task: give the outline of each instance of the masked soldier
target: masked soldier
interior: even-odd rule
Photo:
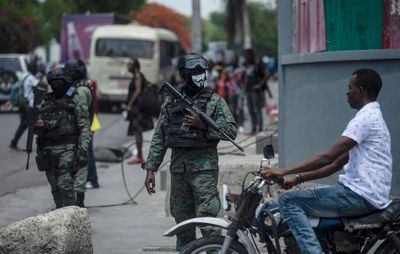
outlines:
[[[82,60],[78,59],[72,59],[67,61],[64,67],[66,73],[72,77],[73,81],[73,85],[77,90],[80,96],[81,102],[85,110],[85,114],[88,114],[89,120],[89,131],[90,129],[90,125],[93,118],[94,110],[92,103],[92,88],[90,83],[87,77],[87,69],[85,64]],[[74,189],[76,193],[77,197],[77,205],[84,208],[84,201],[86,188],[86,184],[88,175],[88,168],[86,163],[83,167],[79,167],[74,177]],[[90,131],[90,138],[87,136],[83,137],[84,146],[86,147],[85,151],[89,151],[89,147],[92,140],[92,134]],[[88,155],[85,156],[88,157]]]
[[[217,188],[218,178],[218,162],[217,145],[219,141],[225,138],[206,124],[180,100],[171,97],[167,97],[154,132],[147,162],[141,165],[147,172],[145,183],[149,195],[155,192],[155,178],[154,174],[158,169],[168,148],[172,149],[170,170],[171,174],[171,197],[170,202],[171,212],[177,223],[196,217],[216,217],[220,209],[220,200]],[[180,75],[185,82],[183,86],[177,88],[187,96],[204,112],[222,127],[230,137],[236,138],[236,123],[225,101],[210,88],[204,87],[206,79],[206,71],[209,67],[206,59],[195,53],[189,53],[179,59],[178,66]],[[177,241],[176,248],[178,252],[189,242],[196,239],[194,227],[184,232],[177,234]],[[204,237],[220,233],[218,229],[202,227],[201,231]]]
[[[62,68],[57,68],[47,73],[47,80],[51,87],[53,92],[46,95],[40,110],[38,119],[35,124],[37,136],[38,155],[36,158],[39,170],[46,171],[46,175],[51,188],[52,193],[56,208],[79,204],[80,196],[75,196],[74,185],[74,177],[79,169],[85,167],[87,163],[87,152],[88,146],[91,136],[89,129],[89,125],[90,121],[88,109],[88,100],[90,103],[90,92],[85,86],[84,88],[72,86],[72,77],[68,75]]]

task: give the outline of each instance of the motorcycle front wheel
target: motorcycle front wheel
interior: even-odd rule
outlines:
[[[212,236],[214,237],[201,238],[191,242],[187,245],[181,250],[180,254],[201,254],[218,253],[221,249],[224,241],[224,237],[222,236]],[[237,241],[233,241],[227,253],[232,254],[248,254],[247,250],[245,248],[242,244]]]
[[[400,239],[400,234],[398,233],[391,233],[387,238],[378,248],[374,253],[375,254],[398,254],[400,251],[400,242],[399,237]]]

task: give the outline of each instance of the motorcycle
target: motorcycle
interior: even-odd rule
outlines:
[[[163,236],[173,236],[191,226],[215,226],[226,230],[225,235],[200,238],[190,243],[183,248],[180,253],[185,254],[215,253],[224,254],[228,253],[249,254],[261,253],[258,245],[264,245],[268,253],[279,254],[283,253],[292,254],[301,253],[291,233],[285,220],[281,219],[277,200],[263,201],[263,188],[267,188],[267,192],[271,197],[270,186],[278,184],[282,185],[283,178],[267,179],[262,177],[259,170],[250,173],[254,176],[251,182],[245,189],[242,185],[242,191],[240,195],[229,193],[227,186],[223,187],[224,197],[223,204],[226,211],[231,203],[235,200],[236,213],[227,219],[207,217],[190,219],[180,223],[165,232]],[[387,208],[364,216],[356,217],[332,218],[309,218],[323,249],[324,253],[360,253],[391,254],[400,253],[400,200],[394,200]],[[264,147],[264,156],[260,168],[264,167],[271,157],[271,148]]]

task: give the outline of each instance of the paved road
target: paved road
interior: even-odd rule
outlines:
[[[33,152],[30,159],[29,167],[29,171],[25,170],[27,158],[26,154],[22,152],[15,152],[10,150],[8,146],[17,126],[19,122],[19,117],[17,113],[0,113],[1,132],[0,133],[0,159],[1,163],[0,170],[0,197],[8,194],[13,193],[22,188],[26,188],[48,184],[43,174],[37,170],[36,164],[34,159],[35,155],[35,152]],[[126,136],[127,124],[119,114],[110,114],[102,113],[100,116],[102,127],[95,135],[94,144],[95,147],[105,147],[122,144],[133,140]],[[270,81],[270,87],[276,100],[277,97],[277,81]],[[20,140],[19,145],[23,149],[26,145],[26,131]],[[245,126],[245,131],[250,131],[250,126],[249,119],[246,119]],[[248,116],[247,112],[244,116]],[[264,122],[268,122],[266,118]],[[35,144],[33,150],[35,151]]]
[[[0,170],[0,197],[8,194],[13,193],[22,188],[26,188],[43,185],[47,184],[44,174],[38,171],[36,165],[34,158],[35,156],[35,144],[30,160],[28,172],[25,168],[26,166],[27,157],[26,153],[13,151],[8,148],[11,139],[19,123],[19,116],[15,113],[0,113],[1,132],[0,133],[0,159],[1,163]],[[127,122],[123,121],[119,114],[101,114],[100,116],[102,127],[95,135],[94,143],[95,147],[107,146],[124,143],[131,140],[126,136]],[[26,132],[25,132],[18,144],[22,149],[26,146]]]

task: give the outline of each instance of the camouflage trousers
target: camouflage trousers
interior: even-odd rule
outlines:
[[[186,220],[197,217],[216,217],[221,207],[221,203],[219,197],[219,193],[217,188],[218,178],[218,170],[209,170],[205,171],[178,173],[171,172],[171,196],[170,201],[171,213],[174,217],[177,224]],[[196,231],[195,227],[191,227],[187,231],[177,234],[177,239],[176,248],[178,252],[188,243],[196,239]],[[220,234],[220,229],[206,226],[199,229],[204,237]]]
[[[51,190],[54,202],[57,208],[73,205],[75,205],[76,201],[75,193],[74,188],[74,176],[73,167],[75,162],[76,154],[76,145],[72,144],[63,144],[65,145],[47,146],[42,149],[47,155],[46,156],[49,161],[49,168],[46,172],[46,176],[51,187]]]
[[[86,185],[88,173],[88,169],[86,165],[85,167],[79,169],[74,176],[74,189],[76,193],[83,192],[87,191],[86,190]]]

